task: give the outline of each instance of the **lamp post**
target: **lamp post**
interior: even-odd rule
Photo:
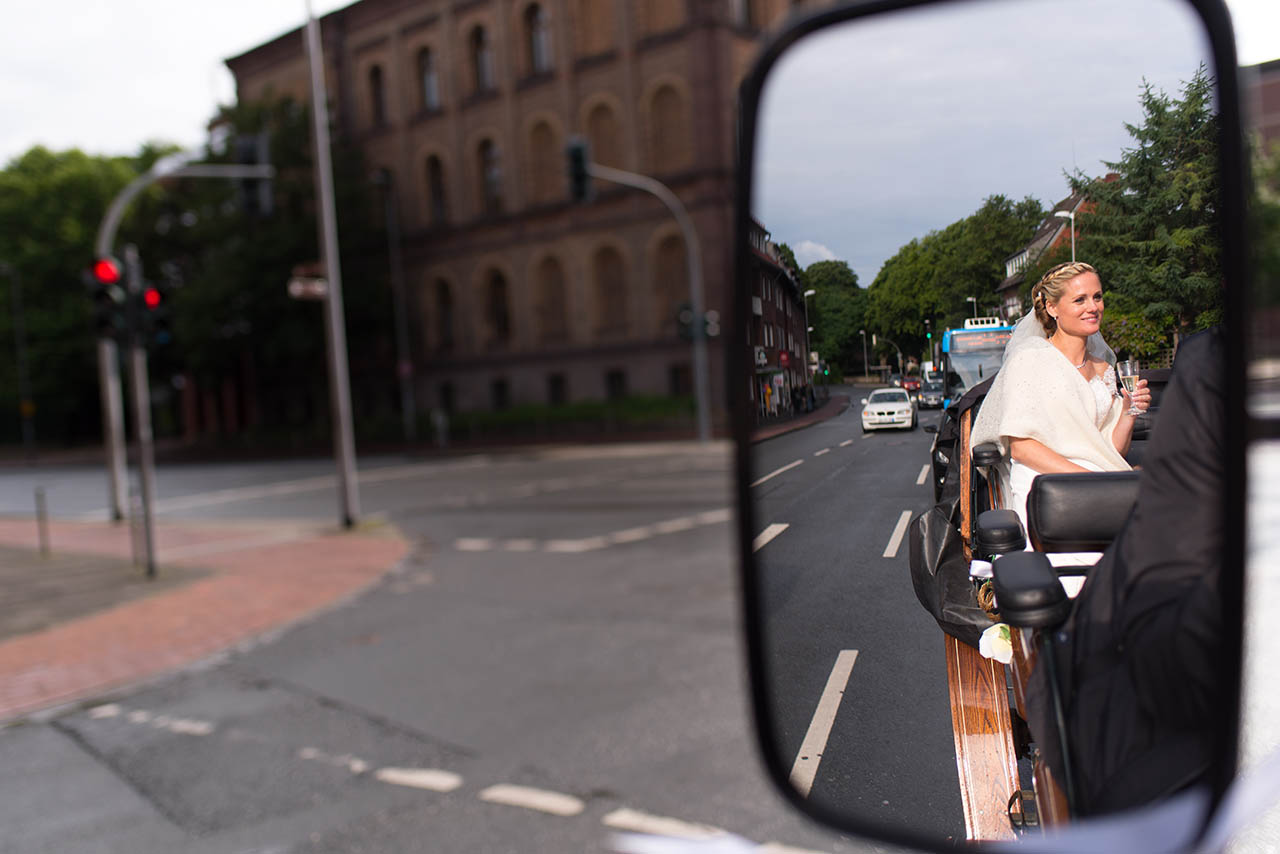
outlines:
[[[1075,248],[1075,230],[1074,223],[1075,213],[1073,209],[1070,211],[1055,211],[1054,217],[1070,219],[1071,243],[1071,259],[1074,264],[1076,259]]]
[[[864,354],[864,379],[869,378],[869,367],[865,329],[860,329],[859,331],[862,339]]]
[[[816,295],[816,289],[809,289],[803,292],[806,331],[805,340],[804,356],[806,381],[811,383],[812,379],[809,369],[809,361],[811,349],[810,333],[813,331],[813,327],[809,325],[808,310],[808,297]]]
[[[967,302],[972,303],[973,307],[973,317],[976,318],[977,316],[977,299],[973,296],[969,296],[965,298]]]

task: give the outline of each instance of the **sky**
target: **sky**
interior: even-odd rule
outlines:
[[[222,61],[303,24],[308,0],[220,0],[216,3],[134,0],[50,2],[46,0],[9,0],[0,39],[0,158],[5,163],[38,143],[54,149],[80,148],[94,154],[133,154],[148,140],[195,146],[204,141],[204,127],[219,106],[234,100],[233,80]],[[1055,96],[1084,79],[1110,110],[1082,109],[1080,127],[1071,134],[1074,150],[1043,151],[1038,174],[1028,165],[1026,180],[1010,181],[996,189],[1017,198],[1031,193],[1047,205],[1064,195],[1060,174],[1073,160],[1082,168],[1102,156],[1115,158],[1117,107],[1136,107],[1136,84],[1092,67],[1098,59],[1148,53],[1161,34],[1146,29],[1134,32],[1131,41],[1100,38],[1095,25],[1078,11],[1086,0],[1048,0],[1075,14],[1060,30],[1023,30],[1016,40],[988,50],[958,66],[944,62],[958,31],[933,30],[935,71],[963,67],[967,73],[1025,74],[1027,70],[995,62],[1012,48],[1047,62],[1086,58],[1068,78],[1064,69]],[[866,285],[889,253],[882,241],[902,237],[892,249],[923,229],[938,228],[974,210],[981,201],[956,181],[956,197],[941,205],[933,187],[900,174],[870,193],[863,187],[856,195],[873,198],[884,237],[878,242],[833,225],[851,214],[829,197],[848,190],[826,180],[800,205],[810,216],[776,208],[765,217],[776,238],[790,243],[804,261],[837,256],[849,259]],[[1280,58],[1280,3],[1275,0],[1227,0],[1235,23],[1240,61],[1247,65]],[[810,109],[812,115],[830,115],[831,93],[825,85],[810,85],[809,97],[791,105]],[[1007,159],[1004,146],[972,143],[966,151],[973,161]],[[918,145],[928,134],[928,124],[897,127],[898,139]],[[886,62],[918,62],[890,43],[873,45]],[[1037,102],[1054,81],[1049,68],[1036,74],[1045,87],[1028,89],[1028,105]],[[840,150],[829,147],[809,165],[825,169],[840,163]],[[860,90],[878,95],[882,108],[894,105],[893,90],[878,83]],[[947,125],[953,143],[958,129],[981,136],[971,117]],[[317,15],[348,5],[342,0],[311,0]],[[1176,91],[1179,70],[1156,69]],[[931,113],[940,117],[956,104],[929,103]],[[856,58],[845,55],[826,71],[840,73],[842,60],[852,69]],[[978,180],[981,169],[960,169]]]
[[[1048,208],[1070,194],[1064,172],[1101,176],[1133,141],[1124,124],[1143,122],[1139,98],[1144,81],[1174,97],[1210,55],[1197,18],[1178,0],[993,0],[887,16],[817,33],[785,54],[770,76],[761,102],[753,212],[778,242],[790,244],[802,266],[830,258],[848,261],[864,288],[903,245],[975,212],[989,195],[1001,194],[1015,201],[1031,195]],[[1280,58],[1280,2],[1269,0],[1260,8],[1235,4],[1242,65]]]

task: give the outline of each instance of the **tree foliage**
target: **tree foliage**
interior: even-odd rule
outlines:
[[[967,297],[975,297],[979,311],[986,312],[996,303],[995,288],[1005,277],[1004,259],[1028,242],[1046,213],[1039,202],[1030,196],[1015,202],[1002,195],[993,195],[973,214],[925,236],[911,240],[884,264],[868,291],[867,324],[878,333],[891,337],[906,354],[925,352],[927,319],[935,332],[959,324],[973,312]]]
[[[817,351],[822,359],[840,367],[842,373],[862,372],[862,338],[859,331],[865,326],[866,291],[858,285],[857,276],[845,261],[826,260],[813,263],[804,272],[804,286],[815,290],[809,317],[810,325],[815,328],[811,340],[813,349]]]
[[[1140,96],[1142,124],[1125,124],[1134,146],[1124,149],[1118,161],[1103,163],[1114,177],[1105,179],[1078,172],[1069,179],[1073,191],[1084,194],[1086,203],[1077,217],[1077,258],[1095,265],[1108,292],[1122,294],[1144,318],[1160,326],[1169,347],[1171,332],[1188,333],[1220,321],[1222,278],[1218,229],[1218,119],[1212,111],[1213,81],[1202,66],[1183,87],[1180,98],[1174,98],[1146,83]]]

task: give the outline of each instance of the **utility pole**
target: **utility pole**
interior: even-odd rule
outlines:
[[[130,388],[134,411],[135,439],[138,455],[141,502],[142,507],[145,568],[147,578],[154,579],[156,575],[154,521],[153,509],[155,494],[154,461],[154,446],[151,421],[147,356],[141,328],[141,313],[142,273],[140,257],[136,245],[129,244],[123,249],[128,299],[128,332],[130,371]]]
[[[356,480],[355,457],[337,225],[334,197],[327,101],[319,21],[314,17],[309,0],[307,4],[306,47],[310,69],[317,191],[320,204],[319,229],[328,286],[325,327],[335,452],[338,467],[340,523],[346,528],[354,527],[360,515],[358,488]]]

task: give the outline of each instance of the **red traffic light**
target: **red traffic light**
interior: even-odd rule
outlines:
[[[96,260],[92,267],[92,274],[97,282],[108,285],[117,284],[121,279],[121,265],[115,258],[105,257]]]
[[[159,307],[162,300],[161,292],[157,289],[152,287],[144,290],[143,295],[143,302],[147,308],[153,310]]]

